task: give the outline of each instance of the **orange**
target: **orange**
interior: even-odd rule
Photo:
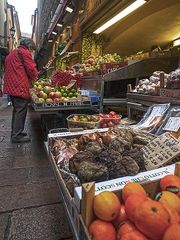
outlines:
[[[115,228],[117,229],[118,227],[122,222],[127,220],[127,216],[125,210],[125,206],[123,205],[122,204],[118,215],[117,216],[112,222]]]
[[[147,198],[145,195],[131,194],[133,195],[130,195],[127,199],[125,203],[125,209],[128,219],[132,221],[133,223],[134,221],[134,216],[136,208],[144,201],[148,199]]]
[[[160,202],[161,203],[167,204],[168,205],[179,213],[177,214],[180,214],[180,198],[175,194],[171,192],[165,191],[161,191],[163,192],[158,193],[156,197],[156,200]]]
[[[95,215],[102,220],[108,221],[112,221],[113,220],[118,216],[120,209],[121,205],[120,201],[116,195],[115,193],[107,191],[103,191],[105,192],[102,192],[96,196],[95,196],[93,204],[93,207]]]
[[[120,239],[121,239],[121,237],[125,234],[133,231],[137,229],[136,228],[134,224],[129,221],[125,221],[127,222],[124,222],[120,225],[118,230],[117,233],[117,238]]]
[[[178,176],[174,175],[168,175],[164,177],[160,180],[160,186],[162,191],[169,191],[173,193],[174,193],[180,197],[180,178]]]
[[[163,235],[163,240],[180,240],[180,224],[174,224],[170,226],[165,232],[164,237]]]
[[[90,224],[89,229],[89,233],[91,237],[92,240],[116,240],[116,232],[114,227],[111,223],[100,220],[95,220]]]
[[[120,238],[117,238],[117,240],[148,240],[143,234],[138,231],[134,231],[127,233]]]
[[[126,200],[129,196],[133,194],[144,195],[146,196],[146,193],[143,187],[138,183],[136,183],[130,182],[129,184],[128,182],[122,190],[122,197],[125,202]]]
[[[135,224],[138,229],[149,238],[153,240],[158,240],[162,239],[164,233],[167,228],[169,227],[170,223],[170,217],[168,213],[161,203],[151,200],[146,200],[140,204],[136,209],[134,219],[135,217]]]

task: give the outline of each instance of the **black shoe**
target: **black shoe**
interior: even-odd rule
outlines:
[[[11,139],[12,143],[22,143],[29,142],[32,140],[28,137],[24,136],[25,137],[17,138],[13,138]]]

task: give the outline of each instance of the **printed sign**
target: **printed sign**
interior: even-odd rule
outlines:
[[[111,72],[121,68],[129,64],[128,63],[126,60],[126,62],[114,63],[105,63],[101,65],[101,74],[103,75]]]
[[[170,117],[167,122],[163,129],[163,130],[167,131],[171,131],[176,132],[179,130],[180,126],[180,117]]]
[[[171,161],[174,158],[180,154],[180,142],[176,139],[169,133],[165,133],[158,137],[148,144],[142,149],[144,153],[145,162],[145,166],[146,170],[152,170],[164,165]]]

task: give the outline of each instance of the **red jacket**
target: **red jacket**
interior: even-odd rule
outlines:
[[[17,50],[14,50],[6,57],[5,62],[4,86],[4,93],[13,96],[18,96],[27,99],[30,97],[29,87],[30,89],[30,82],[31,80],[35,80],[38,74],[38,73],[35,62],[32,58],[31,52],[29,50],[22,46],[18,48],[22,55],[24,60],[24,65],[21,61],[18,55],[18,54]]]

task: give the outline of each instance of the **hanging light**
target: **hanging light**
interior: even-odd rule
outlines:
[[[13,27],[11,27],[10,32],[11,37],[13,38],[15,34],[15,28]]]
[[[53,31],[52,33],[53,35],[57,35],[57,33]]]
[[[56,25],[59,27],[63,27],[63,25],[59,23]]]
[[[53,42],[53,40],[49,39],[48,41],[49,43]]]
[[[178,46],[180,45],[180,38],[173,41],[173,47]]]
[[[65,9],[67,12],[72,13],[73,11],[73,9],[67,6]]]
[[[113,25],[114,24],[128,15],[132,12],[139,8],[140,7],[148,1],[146,0],[137,0],[123,10],[121,11],[116,15],[100,27],[93,32],[96,34],[98,34],[102,32],[106,29]]]

